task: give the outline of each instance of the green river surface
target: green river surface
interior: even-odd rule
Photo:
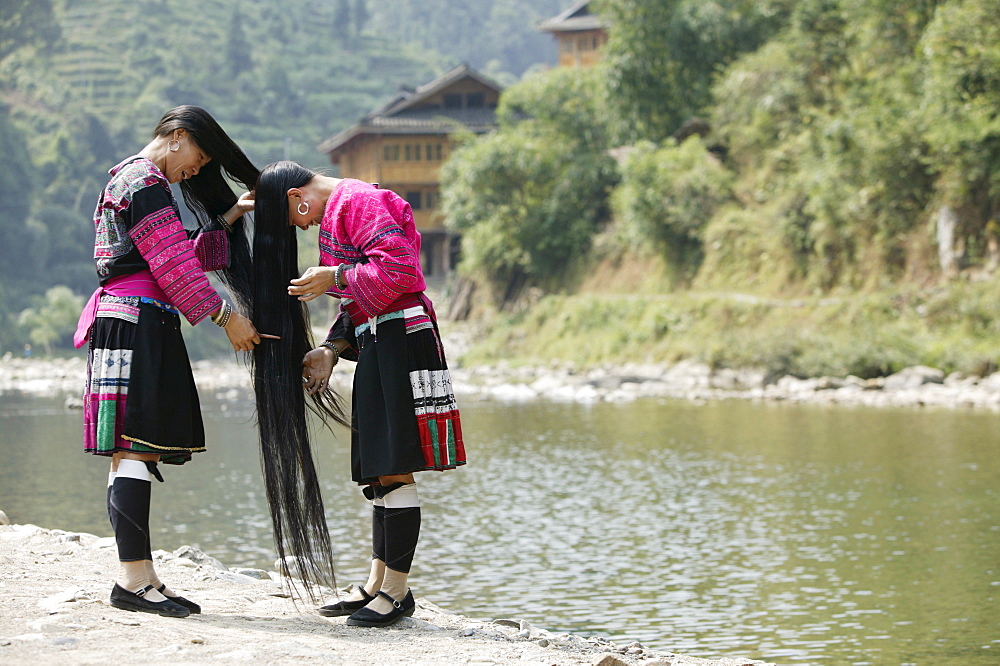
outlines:
[[[986,412],[810,406],[726,401],[703,403],[645,400],[624,404],[462,402],[468,465],[455,471],[418,475],[424,525],[410,581],[416,595],[471,618],[522,618],[548,630],[574,632],[707,658],[742,656],[789,664],[999,664],[1000,656],[1000,450],[998,415]],[[202,395],[209,449],[184,467],[161,466],[168,482],[153,485],[153,549],[195,545],[229,565],[273,569],[274,555],[250,405],[243,389],[235,399]],[[105,507],[107,461],[82,454],[80,412],[62,408],[62,401],[12,395],[0,401],[0,507],[16,522],[110,536]],[[370,508],[349,478],[349,436],[317,429],[316,446],[341,585],[365,580],[370,550]]]

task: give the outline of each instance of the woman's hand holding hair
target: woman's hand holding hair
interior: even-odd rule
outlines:
[[[228,322],[225,326],[225,331],[235,351],[253,351],[255,345],[260,344],[261,340],[256,329],[251,321],[238,313],[233,312]]]
[[[302,374],[303,378],[303,386],[310,395],[326,390],[333,368],[337,364],[338,357],[333,351],[326,347],[321,346],[306,353],[302,362],[303,368]]]
[[[245,214],[254,210],[255,204],[255,196],[253,190],[242,194],[234,205],[222,216],[230,229],[235,221]]]
[[[300,278],[292,279],[288,288],[288,295],[298,296],[300,301],[310,301],[329,290],[334,284],[335,267],[315,266],[307,269]]]
[[[252,190],[241,194],[233,208],[237,210],[240,215],[253,211],[255,206],[255,192]]]

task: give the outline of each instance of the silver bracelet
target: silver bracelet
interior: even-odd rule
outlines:
[[[220,215],[216,218],[219,223],[227,233],[232,233],[234,227],[228,222],[224,215]]]
[[[225,328],[229,321],[233,310],[232,306],[228,302],[223,301],[218,314],[212,317],[211,321],[220,327]]]
[[[340,352],[336,346],[331,340],[326,340],[318,346],[323,347],[330,349],[335,355],[335,360],[339,359],[340,355]]]

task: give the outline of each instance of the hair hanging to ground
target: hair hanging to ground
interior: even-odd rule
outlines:
[[[228,211],[237,201],[238,195],[234,193],[226,177],[250,191],[255,186],[260,172],[208,112],[198,106],[184,105],[170,110],[159,121],[153,132],[153,136],[167,136],[177,129],[185,129],[210,160],[195,176],[181,182],[180,187],[186,204],[196,218],[200,227],[204,227],[216,217]],[[233,223],[233,232],[229,235],[230,255],[229,267],[218,273],[241,311],[250,312],[251,296],[251,260],[249,239],[243,215]]]
[[[330,390],[315,394],[307,401],[301,378],[303,356],[313,348],[307,305],[286,292],[290,280],[299,277],[296,228],[289,224],[287,189],[305,185],[315,174],[290,161],[267,166],[261,173],[255,188],[252,319],[257,329],[281,336],[279,340],[266,340],[253,351],[253,372],[262,465],[279,558],[284,558],[286,549],[298,559],[300,576],[310,595],[315,583],[335,582],[333,559],[320,489],[312,455],[306,417],[307,406],[329,426],[333,421],[349,427],[349,422],[338,396]]]

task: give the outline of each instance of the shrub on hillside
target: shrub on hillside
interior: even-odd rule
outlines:
[[[632,230],[635,239],[642,244],[648,243],[667,254],[677,268],[693,268],[700,264],[705,226],[716,210],[732,198],[732,174],[708,151],[699,136],[691,136],[679,146],[670,141],[663,147],[649,142],[640,142],[624,161],[621,182],[612,195],[612,207],[619,222]]]

